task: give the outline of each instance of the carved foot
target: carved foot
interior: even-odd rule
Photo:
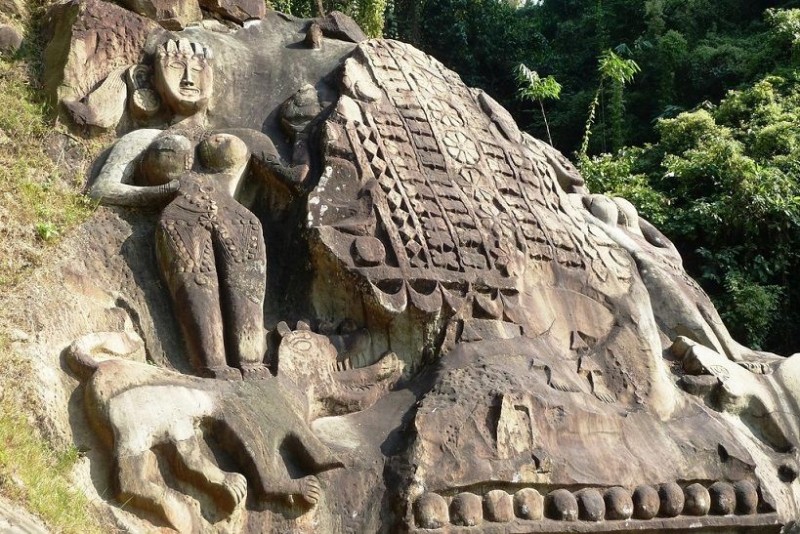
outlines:
[[[245,477],[238,473],[226,473],[224,482],[217,487],[225,503],[225,507],[230,510],[234,510],[239,504],[244,501],[247,493],[247,481]]]
[[[261,363],[256,364],[241,364],[241,375],[246,380],[260,380],[265,379],[271,376],[271,374],[267,366]]]
[[[299,484],[299,493],[303,500],[312,506],[314,506],[318,501],[321,495],[321,486],[318,478],[312,475],[300,479]]]
[[[242,375],[237,369],[227,366],[217,366],[215,367],[208,367],[200,369],[200,376],[204,378],[210,378],[222,380],[242,380]]]

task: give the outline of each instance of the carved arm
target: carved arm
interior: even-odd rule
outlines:
[[[163,131],[155,129],[141,129],[130,133],[124,136],[117,141],[94,181],[87,191],[88,196],[104,204],[133,207],[151,206],[165,202],[177,192],[179,185],[178,180],[173,180],[166,184],[155,186],[139,186],[133,185],[135,166],[138,157]]]

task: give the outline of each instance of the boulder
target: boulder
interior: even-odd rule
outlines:
[[[352,18],[338,11],[333,11],[322,18],[317,20],[325,37],[356,43],[362,42],[368,38],[364,32]]]
[[[45,26],[48,30],[45,35],[49,42],[44,53],[44,87],[53,103],[80,101],[98,87],[114,70],[141,62],[146,54],[145,45],[149,36],[163,31],[157,23],[118,6],[98,0],[73,0],[68,2],[56,4],[48,13]]]
[[[265,2],[258,0],[200,0],[201,7],[224,18],[241,24],[247,20],[263,18],[266,12]]]
[[[197,0],[122,0],[121,4],[131,10],[138,14],[156,21],[168,30],[180,30],[194,23],[197,23],[202,20],[202,12]]]

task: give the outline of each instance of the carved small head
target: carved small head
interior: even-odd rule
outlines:
[[[190,42],[187,38],[177,40],[170,40],[160,47],[156,55],[155,68],[155,81],[156,87],[163,100],[174,113],[184,116],[189,116],[204,110],[207,106],[213,90],[213,71],[211,63],[212,55],[211,49],[199,43]]]

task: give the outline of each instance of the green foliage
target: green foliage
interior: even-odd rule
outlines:
[[[595,158],[583,168],[594,191],[607,191],[626,196],[673,239],[682,251],[687,269],[701,280],[734,334],[751,345],[786,351],[800,339],[796,310],[800,309],[800,288],[791,282],[800,265],[800,142],[800,73],[785,71],[782,76],[768,75],[747,88],[729,92],[717,107],[708,105],[657,123],[659,141],[652,145]]]
[[[661,226],[668,220],[669,200],[665,195],[652,187],[649,182],[647,175],[640,171],[650,147],[645,148],[624,148],[614,155],[605,154],[587,159],[582,165],[582,172],[590,190],[628,199],[635,205],[642,216],[657,226]]]
[[[599,59],[598,69],[601,75],[601,79],[622,85],[630,83],[636,74],[642,70],[634,60],[623,58],[612,50],[609,49],[602,52]]]
[[[584,135],[578,155],[579,161],[583,164],[587,158],[592,126],[596,118],[597,109],[602,97],[605,82],[609,84],[611,92],[612,131],[614,136],[614,145],[618,148],[622,146],[623,87],[632,81],[636,73],[640,72],[640,68],[634,60],[623,58],[610,49],[601,53],[598,63],[598,70],[600,74],[600,84],[590,105],[589,114],[584,129]]]
[[[543,78],[535,71],[530,69],[521,62],[516,69],[517,80],[520,86],[518,93],[519,98],[534,101],[551,100],[549,99],[557,100],[560,95],[562,87],[552,75]]]
[[[544,124],[545,124],[549,142],[552,144],[552,139],[549,128],[543,102],[545,100],[558,100],[562,87],[553,76],[548,76],[543,78],[535,71],[530,69],[521,62],[514,70],[519,84],[518,97],[523,100],[535,101],[539,103]]]
[[[800,9],[789,9],[781,10],[772,8],[766,10],[765,14],[767,22],[771,25],[772,29],[771,35],[773,39],[776,49],[789,48],[792,56],[795,61],[800,57]]]

